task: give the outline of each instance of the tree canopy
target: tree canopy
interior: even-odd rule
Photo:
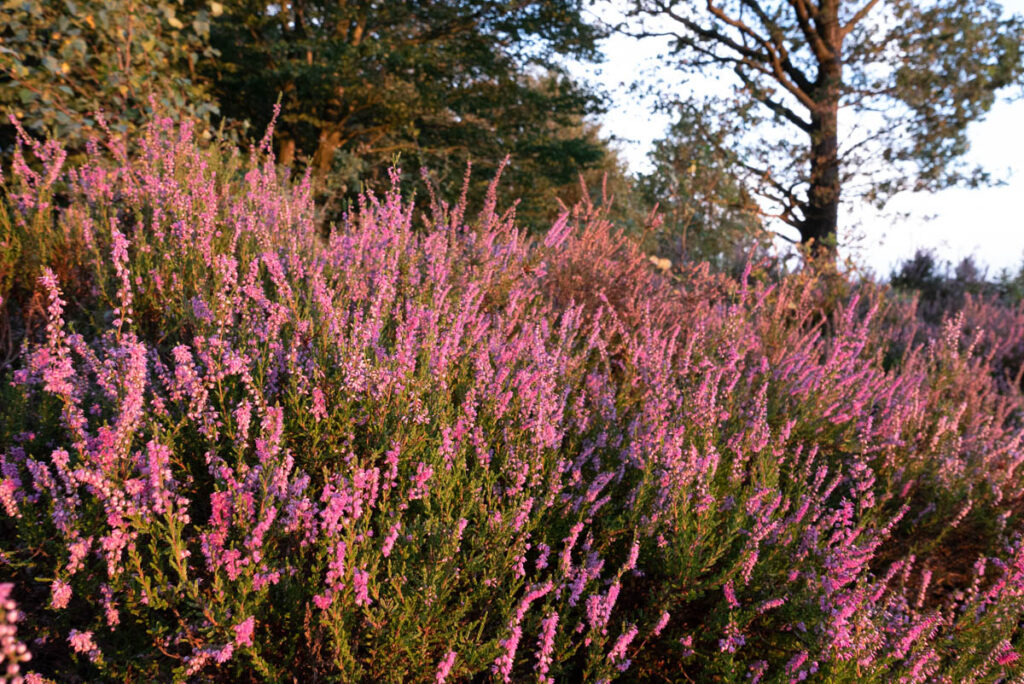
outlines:
[[[428,167],[444,187],[458,187],[470,158],[479,171],[494,170],[506,155],[512,154],[514,179],[529,175],[540,185],[574,183],[578,170],[600,165],[606,146],[582,129],[583,118],[600,110],[600,99],[594,92],[569,78],[562,65],[565,57],[597,60],[600,29],[582,19],[582,0],[469,0],[441,3],[298,0],[281,4],[260,0],[228,0],[223,15],[211,25],[211,42],[221,55],[203,68],[226,117],[249,120],[261,127],[271,114],[269,104],[281,96],[282,112],[278,130],[279,158],[285,163],[305,157],[319,177],[330,176],[348,192],[400,155],[400,164],[413,173]],[[531,181],[505,188],[532,196]]]
[[[649,156],[653,169],[638,176],[637,190],[646,205],[657,206],[662,223],[652,233],[648,242],[655,253],[674,261],[707,261],[719,267],[747,259],[752,249],[765,248],[770,244],[770,233],[764,229],[759,207],[741,173],[741,161],[729,141],[738,133],[731,126],[739,122],[726,118],[708,106],[691,101],[682,101],[674,107],[677,119],[664,137],[656,141]]]
[[[1021,82],[1024,65],[1021,58],[1022,19],[1006,16],[996,0],[706,0],[633,0],[630,13],[641,25],[630,31],[639,36],[666,35],[672,39],[670,59],[685,70],[731,73],[736,93],[731,109],[746,118],[755,134],[733,142],[746,148],[741,158],[750,179],[775,208],[775,215],[799,231],[801,241],[819,246],[835,244],[841,200],[859,197],[880,205],[897,192],[986,182],[988,175],[963,163],[969,123],[985,116],[1002,88]],[[779,127],[777,131],[765,133],[762,122]]]
[[[146,120],[151,98],[167,110],[203,119],[218,111],[196,71],[201,63],[215,56],[208,42],[210,22],[219,9],[218,3],[189,10],[173,0],[27,0],[0,4],[0,103],[5,125],[8,113],[16,116],[27,129],[39,135],[49,134],[61,140],[70,155],[82,151],[88,138],[97,132],[97,113],[104,110],[115,129],[126,132]],[[14,127],[0,125],[0,147],[8,148],[13,141]]]
[[[275,130],[279,162],[312,169],[327,210],[388,179],[387,169],[396,163],[406,170],[404,181],[417,180],[423,167],[447,195],[457,195],[470,160],[475,168],[471,195],[480,195],[505,156],[512,157],[500,189],[506,205],[520,197],[519,216],[528,225],[541,225],[559,208],[555,198],[578,195],[578,175],[616,166],[610,148],[589,116],[602,110],[602,98],[594,88],[571,79],[563,65],[565,59],[599,60],[597,44],[603,30],[583,17],[583,0],[462,0],[455,2],[383,2],[367,0],[267,2],[260,0],[63,0],[59,2],[30,0],[0,4],[0,105],[36,134],[58,136],[72,154],[85,151],[85,142],[98,128],[96,114],[102,110],[125,133],[151,115],[150,106],[239,132],[248,127],[247,137],[259,137],[271,118],[276,100],[283,108]],[[0,147],[10,151],[15,129],[0,122]]]

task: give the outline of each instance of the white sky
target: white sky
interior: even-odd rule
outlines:
[[[892,200],[885,214],[864,207],[857,234],[841,216],[840,235],[841,251],[882,276],[888,276],[893,265],[911,256],[917,248],[933,248],[942,259],[955,262],[970,254],[993,275],[1005,267],[1014,271],[1024,263],[1024,101],[998,103],[983,121],[972,124],[970,132],[972,147],[967,160],[981,164],[995,176],[1006,179],[1006,185],[973,190],[949,190],[934,194],[901,194]],[[658,58],[665,42],[654,39],[642,41],[615,35],[604,44],[606,62],[596,69],[573,68],[574,73],[587,76],[607,89],[612,97],[612,110],[601,120],[605,132],[620,141],[618,145],[633,172],[649,168],[646,156],[654,140],[662,137],[671,121],[670,116],[651,113],[651,103],[627,87],[638,79],[651,84],[661,79],[661,87],[687,87],[671,67],[662,67]],[[1003,0],[1006,12],[1024,14],[1024,0]],[[891,216],[891,212],[910,212],[906,221]]]

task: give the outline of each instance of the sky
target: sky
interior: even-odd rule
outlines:
[[[969,254],[993,277],[1003,268],[1015,272],[1024,265],[1024,100],[997,103],[983,120],[970,125],[971,150],[966,160],[983,166],[1006,184],[978,189],[953,189],[935,193],[906,193],[896,196],[882,213],[865,206],[853,209],[857,216],[840,217],[840,252],[881,276],[888,276],[894,265],[913,255],[917,249],[933,249],[941,259],[956,263]],[[650,168],[647,156],[653,142],[664,134],[671,121],[668,115],[651,113],[652,101],[630,91],[629,85],[637,80],[651,84],[661,79],[671,87],[684,89],[692,88],[658,58],[666,43],[653,38],[640,41],[620,35],[609,38],[603,46],[606,62],[595,69],[576,65],[572,70],[604,87],[611,97],[611,109],[600,121],[606,134],[612,136],[632,172]],[[1003,5],[1008,13],[1024,14],[1024,0],[1004,0]],[[851,230],[850,223],[860,224]]]

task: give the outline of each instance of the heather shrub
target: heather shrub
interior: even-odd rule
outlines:
[[[913,323],[914,306],[877,288],[803,273],[778,278],[714,275],[704,266],[657,274],[639,249],[586,206],[565,214],[541,238],[528,237],[490,196],[478,217],[437,200],[427,213],[399,193],[369,194],[325,240],[317,232],[308,183],[280,177],[266,144],[228,160],[194,148],[190,128],[159,120],[149,125],[137,155],[97,149],[87,164],[64,170],[56,146],[44,147],[45,178],[17,166],[6,178],[4,229],[16,239],[81,244],[69,266],[54,252],[6,251],[8,313],[25,338],[0,391],[0,577],[19,606],[17,633],[39,674],[56,680],[545,681],[792,681],[992,681],[1022,676],[1024,570],[1020,393],[994,377],[987,333],[966,331],[964,318],[947,318],[935,329]],[[46,193],[58,182],[66,198],[58,206]],[[41,323],[28,325],[35,296]]]

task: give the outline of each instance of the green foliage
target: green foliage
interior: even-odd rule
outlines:
[[[0,4],[0,109],[5,115],[0,131],[0,147],[9,149],[14,140],[14,129],[6,123],[6,114],[14,114],[28,130],[40,135],[47,134],[60,139],[72,156],[84,151],[86,141],[98,128],[96,114],[101,110],[116,117],[115,130],[125,134],[137,128],[150,112],[150,97],[167,111],[203,118],[217,111],[195,70],[214,55],[207,41],[212,11],[201,9],[185,12],[181,0],[18,0]]]
[[[101,126],[97,112],[117,113],[115,129],[127,138],[154,104],[164,113],[207,120],[214,115],[231,128],[268,125],[276,99],[283,103],[276,143],[281,164],[312,167],[327,218],[352,207],[359,191],[389,183],[387,170],[396,163],[406,170],[402,183],[410,187],[420,182],[420,168],[430,169],[432,182],[445,198],[457,197],[469,162],[474,162],[476,179],[492,177],[503,157],[511,156],[499,200],[506,207],[518,199],[520,223],[538,229],[553,218],[560,198],[570,204],[579,198],[578,173],[587,173],[592,188],[601,172],[616,168],[608,144],[586,117],[601,110],[600,96],[569,78],[560,62],[565,57],[595,60],[600,29],[582,19],[582,1],[542,0],[512,4],[483,0],[455,3],[296,2],[283,4],[242,0],[220,3],[203,0],[36,2],[7,2],[0,10],[0,108],[16,116],[29,131],[61,139],[73,159],[84,151],[86,142]],[[14,128],[1,126],[0,145],[9,155],[14,143]],[[470,185],[470,203],[480,205],[486,186],[476,182]]]
[[[678,105],[679,118],[664,138],[656,142],[650,157],[655,167],[652,171],[641,175],[638,181],[639,192],[649,206],[657,206],[662,219],[661,225],[648,236],[648,249],[661,257],[674,261],[706,261],[723,268],[733,261],[745,262],[753,249],[769,247],[770,235],[763,227],[759,207],[739,174],[741,161],[729,149],[728,140],[735,134],[715,118],[709,107],[700,107],[691,102]]]
[[[952,185],[976,186],[991,179],[982,169],[967,169],[959,160],[969,149],[967,130],[969,124],[984,117],[995,102],[1000,89],[1020,83],[1024,70],[1021,45],[1024,38],[1024,18],[1017,16],[1005,18],[999,1],[967,2],[948,0],[925,4],[904,1],[896,4],[893,15],[899,29],[890,29],[883,41],[863,46],[875,61],[885,59],[882,49],[896,45],[902,58],[885,80],[869,81],[874,91],[886,90],[904,107],[897,111],[907,120],[908,138],[893,142],[886,152],[886,161],[915,164],[919,172],[911,187],[916,190],[938,189]],[[902,184],[890,190],[899,190],[909,186]]]
[[[221,57],[203,66],[226,117],[248,120],[261,129],[270,119],[269,103],[281,97],[282,113],[278,127],[277,148],[280,163],[307,162],[325,187],[325,196],[350,203],[360,189],[388,182],[386,171],[396,158],[412,180],[418,180],[420,167],[429,169],[446,197],[457,194],[470,159],[479,177],[490,177],[506,154],[512,156],[504,197],[523,197],[523,211],[533,224],[548,207],[552,187],[575,183],[578,170],[599,166],[607,148],[584,124],[584,116],[599,111],[597,95],[569,79],[559,61],[563,57],[597,59],[598,28],[584,21],[579,0],[539,0],[511,3],[488,0],[448,3],[306,1],[280,5],[259,0],[232,0],[212,25],[211,40]],[[475,186],[470,191],[479,198],[484,188]]]

